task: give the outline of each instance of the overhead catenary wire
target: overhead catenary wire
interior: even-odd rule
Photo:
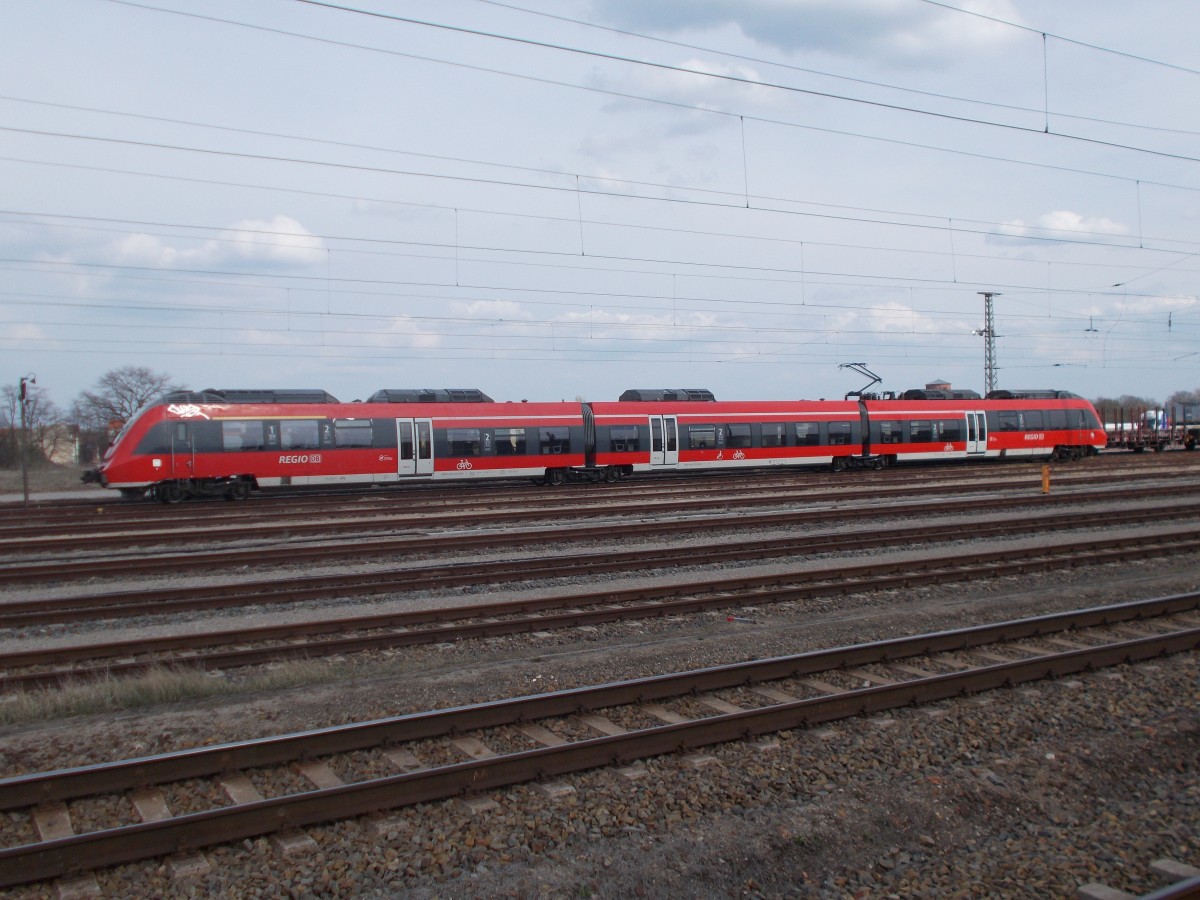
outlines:
[[[693,277],[699,279],[729,278],[745,283],[753,279],[786,281],[790,276],[797,275],[811,285],[821,284],[823,274],[828,279],[839,277],[850,278],[855,276],[846,270],[840,271],[832,270],[809,272],[803,264],[799,269],[776,268],[767,266],[747,265],[736,267],[737,271],[730,274],[718,274],[722,268],[735,268],[711,264],[711,271],[682,273],[674,270],[679,268],[692,266],[694,260],[660,253],[639,257],[616,253],[597,257],[598,261],[607,261],[612,264],[626,266],[635,264],[656,267],[671,267],[670,277]],[[581,227],[594,225],[622,229],[641,229],[645,231],[677,236],[692,235],[733,238],[741,240],[785,243],[790,240],[802,246],[807,243],[811,247],[823,246],[862,249],[883,249],[912,256],[926,255],[932,258],[939,255],[928,250],[898,247],[886,247],[884,242],[869,247],[865,242],[859,245],[832,241],[822,242],[809,239],[796,240],[788,238],[773,238],[740,234],[733,232],[706,231],[696,228],[644,225],[632,220],[613,222],[585,217],[582,209],[577,209],[575,217],[569,221]],[[482,243],[461,242],[457,239],[449,243],[392,241],[378,242],[377,246],[395,246],[399,244],[451,250],[468,262],[473,261],[490,265],[526,266],[532,271],[543,271],[551,267],[565,269],[569,267],[557,262],[536,261],[528,257],[536,256],[548,259],[555,254],[538,249],[496,246],[486,246]],[[362,244],[356,243],[361,239],[346,235],[341,236],[314,234],[316,238],[327,241],[340,241],[350,243],[350,247],[343,246],[325,247],[326,262],[335,255],[355,253],[391,253],[391,250],[366,250],[368,239],[362,239]],[[1108,239],[1099,231],[1093,232],[1077,231],[1074,237],[1058,239],[1047,229],[1045,234],[1037,236],[1045,239],[1048,246],[1064,247],[1074,244],[1094,246],[1101,241],[1091,241],[1087,238],[1092,235],[1107,243]],[[542,170],[535,167],[511,166],[498,162],[489,162],[482,160],[467,161],[460,158],[440,157],[434,154],[413,154],[455,163],[463,163],[481,165],[492,165],[507,171],[523,171],[540,175],[551,175],[550,170]],[[562,298],[559,305],[568,306],[571,302],[570,297],[591,296],[602,298],[615,298],[619,296],[601,291],[587,292],[582,291],[568,292],[556,289],[544,291],[546,295]],[[511,209],[481,209],[476,211],[481,215],[516,216],[551,220],[555,217],[521,212]],[[324,290],[338,293],[348,285],[339,278],[331,277],[328,268],[323,280]],[[657,189],[669,188],[673,191],[682,189],[677,185],[661,184],[615,179],[610,184],[653,186]],[[571,188],[577,200],[581,197],[579,179],[593,177],[569,172],[554,173],[575,180]],[[245,277],[258,279],[259,273],[218,272],[211,277],[218,279]],[[468,283],[461,287],[478,294],[480,290],[494,292],[502,289],[496,284],[472,285]],[[524,302],[541,302],[531,296],[536,289],[527,282],[523,287],[508,290],[521,292],[524,296]],[[425,204],[428,209],[454,209],[456,214],[464,207],[460,202],[441,204]],[[755,310],[769,308],[764,304],[754,306],[759,301],[747,301],[740,309],[746,314],[759,314]],[[1128,271],[1152,273],[1156,266],[1138,264],[1123,265]],[[674,197],[648,197],[635,202],[674,203],[680,202]],[[723,193],[731,200],[741,200],[743,193],[748,201],[750,195],[748,188],[743,191],[728,191]],[[1039,293],[1057,296],[1078,295],[1078,291],[1061,291],[1039,288]],[[471,255],[483,254],[504,255],[506,259],[484,259],[470,260]],[[956,218],[947,229],[951,234],[962,234],[967,232],[954,226],[965,220]],[[508,179],[500,178],[495,183],[524,187],[520,179]],[[1161,239],[1172,242],[1173,247],[1184,246],[1185,242],[1178,241],[1179,235],[1172,235]],[[1179,264],[1184,262],[1189,252],[1172,248],[1169,252],[1180,255]],[[923,285],[925,290],[941,290],[945,287],[930,281]],[[289,189],[247,184],[243,187],[270,190],[287,190]],[[368,148],[360,144],[357,149],[370,149],[377,152],[406,152],[391,150],[387,148]],[[156,227],[175,228],[195,227],[168,222]],[[595,194],[610,197],[617,197],[616,191],[596,190]],[[611,267],[595,266],[591,271],[606,272],[619,271]],[[263,131],[262,135],[277,138],[297,139],[296,136],[275,134],[271,135]],[[850,215],[842,218],[848,221],[867,221],[866,217]],[[693,198],[721,196],[719,191],[706,195],[696,191]],[[708,298],[697,298],[697,302],[717,304],[723,301]],[[778,211],[785,215],[807,214],[790,209]],[[621,269],[636,274],[669,274],[665,273],[647,273],[637,269]],[[686,291],[678,292],[683,298],[678,298],[673,290],[671,295],[687,304]],[[1015,286],[1000,284],[1007,294],[1013,293]],[[306,192],[314,196],[329,196],[334,192]],[[971,258],[972,254],[965,254],[960,251],[954,255],[961,259]],[[778,201],[790,204],[804,201],[785,198]],[[1160,293],[1148,291],[1145,296],[1155,298],[1161,297]],[[144,177],[164,177],[156,173],[139,173]],[[889,275],[886,269],[882,271],[881,280],[886,282]],[[883,224],[895,226],[906,225],[910,223],[887,222]],[[984,259],[993,258],[985,254],[979,254],[974,257]],[[208,240],[230,240],[209,235]],[[1176,265],[1172,263],[1168,266],[1157,266],[1158,271]],[[481,298],[486,301],[500,299],[494,296]],[[412,177],[422,177],[433,173],[418,173]],[[281,158],[280,163],[292,162],[291,158]],[[165,268],[158,270],[164,274],[169,274],[171,270]],[[378,281],[386,289],[387,279]],[[846,305],[838,308],[865,308]],[[222,127],[200,124],[199,127]],[[1189,187],[1175,186],[1187,190],[1195,190]],[[251,130],[243,130],[247,133],[260,134]],[[195,126],[199,123],[177,123]],[[737,255],[731,255],[730,260],[737,260]],[[1078,264],[1090,266],[1094,264],[1082,262]],[[259,235],[267,235],[264,231],[258,230]],[[914,213],[901,213],[900,215],[917,215]],[[464,299],[461,295],[449,299]],[[782,307],[787,305],[782,302],[776,305]],[[269,155],[263,161],[271,161]],[[200,179],[190,179],[197,182],[204,181]],[[1033,260],[1046,265],[1045,261]],[[289,275],[285,274],[280,277],[286,279]],[[488,320],[471,319],[475,322]],[[1128,244],[1130,250],[1137,249]],[[1138,257],[1144,260],[1152,257]],[[395,279],[396,284],[404,283]],[[431,254],[430,259],[438,258]],[[1097,267],[1104,265],[1096,262]],[[122,279],[128,275],[119,275]],[[831,208],[826,206],[826,213]],[[914,303],[909,306],[919,306]],[[949,222],[951,217],[946,217]]]
[[[765,88],[966,124],[976,125],[1032,135],[1045,134],[1040,128],[959,115],[778,83],[761,81],[741,76],[713,72],[547,42],[368,10],[317,0],[291,0],[294,2],[401,23],[445,30],[629,64],[759,88]],[[162,13],[178,15],[335,45],[396,55],[465,68],[482,70],[513,77],[555,84],[576,89],[618,94],[608,90],[496,70],[478,66],[335,40],[213,16],[164,8],[129,0],[105,0],[105,2]],[[1063,140],[1191,162],[1200,162],[1199,157],[1056,131],[1047,135]],[[662,99],[638,97],[649,102],[679,105]],[[739,113],[709,109],[705,111],[736,117]]]

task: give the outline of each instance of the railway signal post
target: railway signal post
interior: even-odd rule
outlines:
[[[36,377],[31,373],[30,375],[19,378],[19,389],[18,394],[20,410],[20,426],[21,430],[20,447],[23,491],[23,505],[29,505],[29,490],[28,467],[29,440],[27,422],[28,390],[28,384],[36,384]]]

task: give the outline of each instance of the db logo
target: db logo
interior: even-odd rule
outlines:
[[[468,460],[464,459],[459,461],[457,465],[457,469],[461,471],[464,470],[471,470],[473,467],[471,463]]]

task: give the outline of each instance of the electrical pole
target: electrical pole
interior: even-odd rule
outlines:
[[[20,377],[18,397],[20,407],[21,429],[21,440],[20,444],[23,492],[23,504],[28,507],[29,501],[28,455],[29,440],[27,422],[28,389],[27,385],[36,383],[36,377],[32,375]]]
[[[979,292],[984,298],[984,307],[985,321],[983,330],[974,332],[983,336],[985,340],[984,364],[985,384],[985,396],[993,391],[996,385],[996,363],[994,317],[993,312],[993,297],[1001,295],[996,292]]]

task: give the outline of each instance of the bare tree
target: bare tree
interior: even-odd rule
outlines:
[[[31,382],[26,384],[25,423],[28,429],[30,445],[29,463],[30,467],[38,467],[61,456],[74,440],[73,430],[65,424],[63,414],[50,399],[46,389]],[[0,467],[15,467],[20,465],[20,446],[21,408],[18,388],[12,385],[4,385],[0,392]]]
[[[109,371],[99,378],[91,391],[83,391],[74,402],[71,411],[71,419],[80,426],[82,447],[81,456],[85,459],[93,459],[104,451],[119,428],[148,402],[166,393],[184,389],[175,383],[170,375],[153,371],[146,367],[127,366]]]

